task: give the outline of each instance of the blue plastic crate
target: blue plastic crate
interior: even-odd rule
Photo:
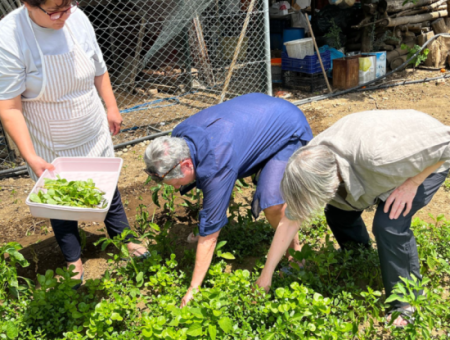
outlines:
[[[308,74],[314,74],[322,72],[319,60],[316,53],[311,56],[307,56],[303,59],[289,58],[287,54],[283,52],[282,57],[282,70],[287,71],[301,72]],[[326,51],[322,53],[320,53],[323,65],[326,71],[331,68],[331,55],[330,51]]]

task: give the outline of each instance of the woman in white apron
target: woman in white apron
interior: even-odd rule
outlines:
[[[76,10],[78,4],[67,0],[24,0],[24,6],[12,12],[0,21],[0,74],[0,116],[3,126],[15,142],[27,164],[30,176],[35,180],[47,169],[52,170],[51,162],[57,157],[114,157],[114,151],[110,133],[117,134],[120,130],[122,119],[117,106],[106,67],[92,27],[88,19],[81,10]],[[81,249],[77,221],[51,220],[55,235],[68,265],[75,265],[76,278],[82,278],[83,269],[80,257]],[[104,223],[111,238],[116,236],[129,226],[118,190],[117,189]],[[128,248],[134,255],[141,256],[145,251],[144,247],[128,242]],[[107,109],[105,113],[99,94],[103,99]]]

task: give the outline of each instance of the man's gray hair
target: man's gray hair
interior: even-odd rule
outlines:
[[[307,222],[327,204],[335,195],[338,189],[340,182],[338,171],[338,167],[335,155],[327,146],[321,145],[316,146],[306,146],[299,149],[291,156],[286,167],[281,184],[281,190],[285,201],[287,205],[286,216],[292,220],[297,220],[302,224]]]
[[[186,142],[183,138],[163,136],[155,139],[149,144],[145,151],[144,160],[149,171],[161,175],[166,173],[178,163],[183,160],[191,158],[189,148]],[[168,179],[183,178],[184,176],[179,166],[178,166],[169,173],[164,179]]]

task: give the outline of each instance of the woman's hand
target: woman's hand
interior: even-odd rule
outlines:
[[[272,283],[270,278],[270,280],[266,280],[261,277],[263,276],[261,276],[257,279],[256,284],[257,286],[263,289],[267,294],[269,291]]]
[[[28,164],[36,175],[36,176],[40,177],[45,170],[54,171],[55,169],[54,165],[51,164],[45,161],[45,160],[38,156],[34,156],[26,160]]]
[[[121,115],[117,106],[115,106],[115,107],[107,109],[107,118],[109,125],[110,132],[114,135],[117,135],[120,131],[121,126],[123,120]]]
[[[194,290],[196,291],[196,289],[191,287],[190,287],[187,292],[183,298],[181,302],[180,308],[184,308],[193,298]]]
[[[419,185],[411,178],[409,178],[401,185],[394,190],[388,198],[385,203],[384,212],[388,213],[392,204],[392,207],[389,216],[390,219],[397,219],[404,210],[403,216],[405,216],[411,211],[412,207],[412,203],[415,197]]]

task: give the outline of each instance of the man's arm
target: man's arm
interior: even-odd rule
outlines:
[[[199,288],[210,266],[221,228],[226,225],[228,221],[227,216],[227,211],[232,191],[238,176],[230,169],[225,168],[222,171],[202,185],[203,195],[204,195],[203,204],[203,208],[200,212],[199,216],[200,222],[199,224],[200,234],[205,236],[200,236],[197,247],[196,260],[192,281],[187,293],[182,300],[181,307],[185,306],[192,298],[194,290]]]
[[[110,80],[109,74],[110,73],[106,72],[102,75],[94,77],[94,83],[97,90],[103,100],[104,100],[107,111],[107,117],[111,133],[114,135],[118,134],[123,120],[119,111],[115,97],[112,88]]]
[[[183,308],[193,297],[193,293],[200,287],[207,272],[209,268],[213,256],[220,230],[205,237],[200,236],[197,246],[196,258],[194,271],[190,286],[187,292],[183,298],[180,307]]]
[[[20,95],[12,99],[6,100],[0,100],[0,118],[6,131],[11,137],[16,144],[22,156],[39,178],[46,169],[54,170],[54,166],[37,156],[22,112],[21,96]]]
[[[412,203],[414,199],[417,192],[418,187],[424,182],[426,178],[444,164],[444,160],[437,163],[424,169],[422,172],[415,176],[407,179],[404,183],[395,189],[390,195],[386,201],[384,209],[384,213],[388,213],[391,206],[392,205],[391,211],[389,215],[389,219],[397,219],[404,210],[403,216],[405,216],[411,211],[412,207]]]
[[[289,220],[284,214],[276,230],[275,235],[270,248],[267,258],[266,263],[260,276],[256,282],[257,285],[262,288],[267,292],[270,288],[272,281],[272,277],[276,267],[287,250],[290,244],[294,238],[299,229],[300,223],[297,221]]]

